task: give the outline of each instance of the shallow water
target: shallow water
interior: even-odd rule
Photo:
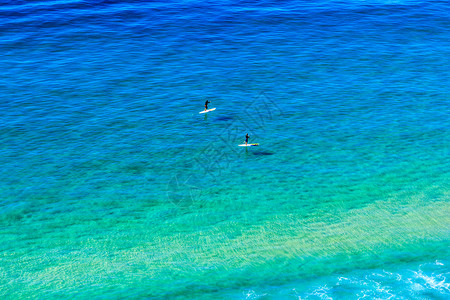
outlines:
[[[0,295],[4,298],[116,298],[337,299],[348,298],[443,299],[449,297],[449,176],[450,80],[449,5],[446,1],[263,1],[221,1],[212,3],[181,1],[165,3],[129,1],[6,1],[0,7],[0,90],[1,94],[0,171]],[[246,132],[259,147],[239,148]],[[206,98],[217,111],[199,116]]]

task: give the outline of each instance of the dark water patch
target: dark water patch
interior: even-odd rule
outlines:
[[[219,121],[228,121],[233,120],[233,117],[229,116],[222,116],[218,117],[214,120]]]
[[[261,151],[256,151],[258,152],[253,152],[254,155],[261,156],[268,156],[276,154],[273,152]]]
[[[137,174],[141,174],[142,173],[149,168],[146,162],[138,162],[140,163],[135,162],[137,163],[132,163],[127,165],[123,167],[123,170],[129,173]]]

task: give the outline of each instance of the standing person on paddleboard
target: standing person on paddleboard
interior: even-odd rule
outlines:
[[[205,112],[208,108],[208,104],[211,103],[210,101],[206,100],[205,105]]]
[[[246,133],[245,140],[245,145],[247,145],[249,137],[248,133]]]

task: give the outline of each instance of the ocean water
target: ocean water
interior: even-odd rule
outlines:
[[[450,5],[448,1],[388,0],[213,1],[53,0],[0,0],[0,293],[2,299],[432,299],[450,298],[450,84]],[[237,148],[247,132],[259,147]],[[200,116],[207,98],[216,111]]]

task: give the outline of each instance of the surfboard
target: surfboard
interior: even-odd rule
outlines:
[[[252,144],[246,144],[248,145],[243,144],[237,145],[243,147],[260,146],[259,145],[259,143],[254,143]]]
[[[210,108],[212,109],[207,109],[209,110],[199,112],[200,114],[205,113],[216,110],[216,108]]]

